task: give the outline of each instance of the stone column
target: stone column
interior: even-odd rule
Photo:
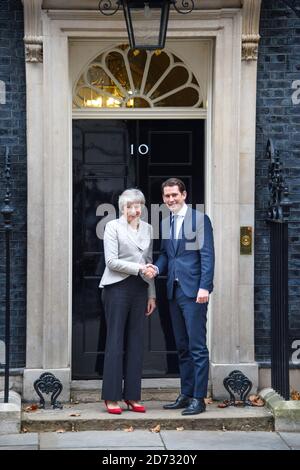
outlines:
[[[244,0],[243,4],[242,43],[242,62],[236,63],[236,69],[232,70],[231,77],[234,82],[235,75],[240,75],[240,84],[235,89],[235,103],[231,103],[231,107],[235,107],[240,119],[236,124],[239,128],[239,145],[231,155],[231,167],[224,162],[224,172],[217,178],[218,186],[224,186],[225,181],[231,186],[220,204],[220,216],[222,220],[217,228],[223,232],[221,245],[216,247],[217,257],[217,262],[224,267],[219,267],[216,283],[216,299],[213,310],[218,315],[213,319],[212,340],[212,382],[213,394],[215,398],[229,398],[223,384],[223,379],[233,370],[241,370],[253,383],[252,393],[256,393],[258,385],[258,367],[254,355],[254,255],[240,255],[239,242],[239,226],[250,226],[254,228],[255,163],[256,90],[257,54],[260,6],[261,0]]]
[[[58,297],[56,293],[68,288],[69,277],[68,266],[50,262],[54,258],[50,251],[60,245],[62,250],[64,234],[62,226],[56,223],[55,211],[67,211],[67,214],[61,214],[63,221],[68,224],[68,198],[59,190],[63,188],[68,194],[70,181],[58,183],[57,176],[53,174],[53,164],[57,167],[58,176],[63,178],[62,165],[57,161],[49,161],[46,143],[52,142],[52,136],[48,135],[48,129],[52,129],[56,136],[57,122],[50,128],[45,121],[45,115],[54,119],[55,107],[51,101],[59,94],[54,89],[60,90],[59,73],[55,72],[65,68],[56,63],[49,64],[48,49],[46,51],[46,64],[43,64],[42,0],[23,0],[24,7],[26,68],[27,106],[27,139],[28,185],[27,282],[27,325],[26,368],[24,372],[23,395],[25,400],[38,400],[32,383],[45,371],[51,372],[63,382],[64,390],[59,399],[69,400],[70,374],[68,305],[59,305],[51,302]],[[44,66],[52,67],[52,72],[56,77],[44,75]],[[67,46],[61,51],[61,44],[56,44],[60,53],[65,53],[68,59]],[[62,84],[68,87],[68,78],[63,76]],[[52,243],[53,237],[60,237],[60,243]],[[58,151],[50,154],[61,156]],[[52,192],[51,200],[53,204],[49,203],[49,197]],[[52,40],[48,37],[46,43]],[[69,109],[67,103],[64,109]],[[53,316],[55,311],[55,321]],[[62,210],[61,205],[65,206]]]

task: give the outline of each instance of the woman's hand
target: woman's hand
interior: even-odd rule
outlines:
[[[145,265],[140,265],[140,269],[139,270],[146,278],[150,280],[154,278],[158,273],[158,271],[157,267],[149,263]]]
[[[156,308],[156,299],[154,298],[149,298],[148,301],[146,313],[146,316],[150,316]]]

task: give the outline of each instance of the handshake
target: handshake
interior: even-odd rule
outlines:
[[[158,275],[158,268],[154,265],[149,263],[145,265],[141,265],[140,272],[148,279],[152,279]]]

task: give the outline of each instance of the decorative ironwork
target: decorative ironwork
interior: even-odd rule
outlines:
[[[106,16],[111,16],[113,15],[119,10],[121,3],[119,0],[112,0],[114,1],[108,0],[100,0],[98,6],[100,12]]]
[[[192,12],[194,8],[194,1],[192,0],[180,0],[178,1],[171,1],[176,11],[181,14],[186,14]]]
[[[252,403],[246,399],[252,387],[252,383],[249,378],[246,377],[242,372],[238,370],[233,370],[223,381],[224,386],[230,396],[229,405],[237,406],[236,405],[235,393],[239,395],[240,401],[242,401],[244,405],[252,406]]]
[[[158,1],[154,0],[100,0],[98,6],[99,11],[106,16],[114,15],[122,5],[130,46],[132,49],[159,50],[164,48],[166,37],[169,15],[170,6],[173,5],[175,10],[181,14],[186,14],[191,12],[194,8],[194,0],[162,0]],[[144,19],[148,20],[147,23],[144,23],[142,28],[135,29],[135,22],[132,17],[136,10],[144,10]],[[151,11],[159,12],[159,22],[153,21]]]
[[[122,0],[100,0],[98,5],[98,9],[99,9],[101,13],[107,16],[111,16],[115,14],[119,9],[122,3]],[[194,9],[194,0],[170,0],[170,4],[172,4],[177,12],[181,14],[186,14],[192,12]],[[144,3],[146,4],[149,2],[145,1]]]
[[[10,203],[11,197],[11,171],[8,146],[6,148],[5,161],[5,165],[4,176],[6,180],[6,192],[4,202],[4,204],[1,210],[1,212],[4,218],[5,230],[10,230],[12,229],[11,218],[12,213],[13,215],[14,210]]]
[[[56,378],[53,373],[48,372],[44,372],[34,383],[34,388],[36,392],[40,398],[40,408],[45,408],[45,400],[42,394],[47,394],[52,393],[51,398],[51,404],[54,409],[58,408],[62,409],[63,407],[61,403],[57,399],[61,392],[63,388],[63,386],[59,379]]]
[[[10,237],[12,229],[12,223],[11,219],[14,212],[14,209],[11,204],[11,172],[9,154],[9,150],[6,146],[5,159],[5,165],[4,176],[6,180],[6,192],[3,205],[1,209],[1,213],[4,219],[6,262],[6,280],[5,303],[6,307],[5,312],[5,368],[4,391],[4,402],[8,404],[9,396],[9,377],[10,355],[10,282],[11,284],[10,275]]]
[[[270,159],[269,170],[269,190],[270,196],[267,221],[269,222],[270,232],[270,269],[271,303],[271,380],[272,388],[282,396],[285,400],[289,400],[289,332],[288,309],[288,223],[290,212],[291,203],[288,197],[289,193],[282,174],[282,167],[279,157],[278,151],[275,151],[274,144],[270,138],[267,144],[266,157]]]
[[[282,171],[282,165],[280,161],[278,151],[275,151],[273,143],[271,139],[269,139],[267,145],[266,154],[266,158],[270,159],[269,168],[269,193],[270,197],[268,207],[268,220],[271,221],[281,223],[287,221],[290,214],[291,203],[289,199],[289,193],[288,188],[285,183]]]

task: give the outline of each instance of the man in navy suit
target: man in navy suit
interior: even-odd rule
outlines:
[[[184,408],[182,415],[192,415],[201,413],[205,411],[205,404],[204,399],[207,394],[209,367],[209,356],[206,341],[207,308],[210,294],[213,289],[214,261],[214,252],[213,233],[210,219],[201,212],[189,208],[185,202],[187,195],[184,183],[179,178],[170,178],[162,184],[162,199],[170,211],[171,221],[167,220],[169,229],[162,222],[162,234],[161,253],[155,264],[157,270],[156,274],[167,274],[167,293],[169,301],[171,320],[178,352],[181,383],[181,392],[175,402],[164,405],[164,409],[175,409]]]

